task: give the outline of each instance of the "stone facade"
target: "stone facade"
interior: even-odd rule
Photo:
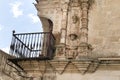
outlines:
[[[88,52],[93,54],[91,55],[96,57],[106,56],[119,56],[119,45],[120,47],[119,40],[119,5],[120,1],[116,0],[115,1],[107,0],[106,1],[102,0],[51,0],[53,1],[45,0],[37,0],[37,4],[35,4],[35,6],[38,11],[38,15],[40,18],[43,24],[43,27],[44,31],[48,31],[49,30],[48,25],[50,24],[44,25],[47,19],[50,20],[53,24],[52,28],[54,29],[52,31],[56,38],[56,45],[58,50],[58,52],[64,53],[69,52],[70,50],[74,52],[74,50],[76,54],[82,56],[89,56]],[[77,38],[73,40],[70,40],[70,38],[71,34],[75,36]],[[59,51],[62,47],[63,49],[64,52]],[[93,48],[92,52],[89,51]],[[62,55],[62,57],[64,56],[66,55]],[[44,18],[45,20],[42,19]],[[65,54],[68,55],[70,54]]]
[[[119,37],[120,36],[119,33],[120,28],[119,25],[119,12],[120,14],[119,9],[120,9],[119,6],[120,1],[118,0],[113,0],[115,1],[109,0],[95,0],[95,2],[91,9],[89,11],[89,30],[88,35],[89,33],[88,39],[89,37],[89,43],[91,43],[94,49],[93,52],[94,54],[105,55],[120,56],[119,49],[120,45],[119,42],[120,44]]]
[[[64,46],[60,47],[64,49],[64,52],[60,53],[60,56],[62,53],[66,53],[63,55],[67,58],[78,58],[82,56],[87,56],[90,49],[88,42],[88,18],[89,6],[90,8],[94,0],[64,0],[54,0],[50,1],[48,0],[44,1],[40,1],[38,0],[36,5],[35,3],[35,5],[38,11],[38,15],[40,18],[43,24],[43,30],[45,31],[49,31],[49,28],[52,27],[53,31],[54,36],[55,34],[56,40],[56,45],[62,45]],[[53,24],[53,26],[50,26],[50,24],[47,25],[45,24],[46,20],[50,20]],[[59,50],[59,47],[56,49]],[[75,37],[74,38],[74,39],[71,38]]]
[[[56,48],[55,57],[53,61],[49,61],[53,68],[53,70],[55,69],[56,74],[56,80],[67,80],[65,79],[74,80],[72,79],[79,80],[97,80],[95,79],[102,80],[100,79],[120,80],[119,76],[120,72],[120,68],[119,45],[120,47],[119,40],[119,8],[120,10],[119,5],[120,1],[118,0],[113,1],[111,0],[51,0],[53,1],[45,0],[35,0],[38,2],[34,5],[38,11],[38,15],[43,23],[43,27],[44,31],[48,30],[48,26],[44,26],[44,22],[46,22],[42,19],[45,18],[49,20],[53,23],[53,26],[51,26],[53,30],[52,31],[55,36],[56,40]],[[57,64],[58,65],[61,64],[58,68]],[[111,77],[107,77],[110,76],[111,74]],[[91,59],[93,60],[88,60]],[[112,72],[114,73],[109,73]]]
[[[56,43],[55,47],[56,49],[54,58],[51,60],[37,60],[33,59],[29,60],[30,59],[22,60],[17,63],[25,71],[21,71],[21,69],[10,62],[9,62],[12,66],[10,70],[9,67],[11,66],[7,67],[8,71],[8,75],[4,74],[4,72],[7,72],[5,68],[3,71],[4,65],[0,65],[1,71],[1,75],[6,75],[4,76],[6,77],[2,76],[0,80],[7,80],[8,78],[11,80],[75,80],[120,80],[120,51],[119,46],[120,48],[120,42],[119,37],[120,39],[119,31],[120,27],[119,26],[119,16],[120,10],[119,6],[120,2],[119,0],[70,0],[36,0],[35,6],[38,12],[38,16],[40,19],[42,23],[44,32],[48,32],[52,31],[56,39]],[[0,61],[7,65],[8,57],[5,57],[5,61],[3,56]],[[15,69],[20,71],[15,71],[13,70],[13,66],[17,68],[18,69]],[[0,52],[1,53],[0,55],[4,55],[9,56],[3,52]],[[19,76],[17,72],[21,72]],[[13,77],[12,75],[16,75]],[[11,74],[10,73],[9,71],[11,71]]]

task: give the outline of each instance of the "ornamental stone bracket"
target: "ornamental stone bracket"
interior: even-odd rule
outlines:
[[[53,59],[55,60],[51,60],[43,61],[36,60],[26,61],[28,60],[24,61],[19,61],[19,63],[18,63],[24,70],[27,74],[26,76],[28,77],[32,77],[32,76],[36,77],[39,76],[43,76],[47,73],[49,73],[53,72],[57,73],[61,75],[65,73],[70,73],[68,72],[77,73],[83,74],[87,73],[91,73],[95,72],[99,65],[99,61],[94,61],[90,59],[83,60],[85,59],[77,60],[61,60]]]
[[[86,58],[77,60],[73,59],[69,60],[70,59],[63,60],[59,59],[47,60],[41,60],[37,59],[36,61],[36,59],[30,60],[21,60],[20,62],[20,59],[17,63],[19,66],[23,68],[26,73],[26,76],[29,77],[39,77],[37,76],[41,77],[45,76],[47,74],[55,73],[56,75],[56,73],[60,75],[64,74],[65,73],[79,73],[84,75],[89,73],[93,73],[99,69],[102,70],[106,69],[106,68],[111,70],[112,69],[120,70],[120,57],[115,57],[117,58],[113,57],[115,58],[104,58],[90,59]]]
[[[71,44],[71,46],[63,44],[59,45],[56,46],[56,50],[54,59],[58,59],[63,60],[69,59],[69,60],[73,59],[77,60],[85,58],[89,58],[92,54],[93,47],[89,44],[81,43],[79,46],[75,45],[77,46],[72,46]],[[76,43],[71,43],[74,44]]]

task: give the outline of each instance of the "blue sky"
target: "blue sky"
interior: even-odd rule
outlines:
[[[12,31],[14,30],[17,32],[15,33],[31,32],[38,32],[42,31],[41,24],[39,19],[37,15],[37,12],[33,4],[34,2],[35,4],[35,0],[1,0],[0,3],[0,11],[1,9],[0,14],[0,49],[1,49],[7,52],[9,51],[9,48],[12,36]]]

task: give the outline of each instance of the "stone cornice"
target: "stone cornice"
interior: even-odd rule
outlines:
[[[77,73],[79,72],[81,74],[93,73],[98,70],[100,69],[101,70],[107,68],[111,69],[120,70],[120,57],[116,57],[112,58],[100,58],[94,59],[90,58],[92,59],[88,58],[74,59],[61,59],[45,60],[33,59],[31,60],[27,59],[29,60],[25,59],[27,60],[19,59],[20,60],[16,59],[12,62],[14,63],[15,60],[17,60],[16,62],[23,68],[25,72],[30,73],[34,71],[34,73],[38,73],[38,71],[41,75],[41,73],[44,74],[43,72],[45,71],[45,68],[46,70],[48,65],[50,67],[48,68],[54,71],[52,72],[57,72],[57,73],[62,75],[62,74],[71,72],[72,71],[73,73]],[[35,66],[30,66],[30,65],[34,65]],[[39,74],[38,76],[40,76]]]

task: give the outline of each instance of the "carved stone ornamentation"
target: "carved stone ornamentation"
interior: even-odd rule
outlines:
[[[69,35],[70,39],[71,41],[72,39],[72,41],[77,39],[77,34],[73,34],[75,33]]]
[[[78,57],[80,57],[78,58],[85,56],[83,57],[87,57],[87,56],[89,53],[89,48],[90,50],[88,43],[88,15],[89,5],[89,1],[91,0],[81,0],[81,8],[82,12],[81,21],[81,30],[80,43],[78,51],[79,55]]]
[[[72,20],[74,24],[77,23],[78,19],[78,18],[75,14],[73,17],[72,15]]]
[[[64,59],[65,57],[65,45],[63,44],[59,44],[61,45],[57,45],[56,48],[56,54],[55,58],[58,59]]]
[[[76,42],[77,38],[77,35],[75,34],[71,34],[69,35],[70,39],[70,45],[67,45],[66,48],[66,58],[69,59],[75,59],[78,54],[77,50],[78,48],[78,46]]]
[[[66,49],[66,58],[69,59],[75,59],[78,54],[77,49],[79,48],[76,46],[68,46]]]

